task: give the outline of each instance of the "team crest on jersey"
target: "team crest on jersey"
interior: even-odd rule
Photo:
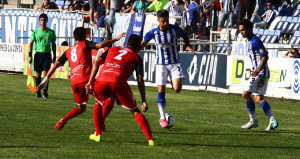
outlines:
[[[262,53],[264,53],[264,49],[262,47],[259,51]]]

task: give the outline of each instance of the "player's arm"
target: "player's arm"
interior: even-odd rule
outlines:
[[[262,69],[266,66],[268,59],[269,59],[268,54],[266,54],[261,57],[261,62],[257,69],[250,74],[254,77],[256,77]]]
[[[291,52],[291,50],[288,50],[283,56],[283,57],[288,58],[293,58],[294,56],[294,54],[290,55],[289,55]]]
[[[139,51],[143,49],[148,43],[144,40],[141,42],[141,45]]]
[[[92,49],[98,49],[109,46],[115,42],[119,40],[126,35],[126,32],[123,32],[114,39],[110,40],[106,40],[99,43],[95,43],[90,41],[87,41],[86,44],[87,48]]]
[[[85,87],[86,89],[86,94],[89,94],[91,92],[95,79],[96,75],[98,72],[100,66],[105,60],[108,53],[108,49],[109,50],[108,48],[101,56],[97,58],[93,65],[89,81],[88,82]]]
[[[143,63],[142,59],[140,59],[137,64],[135,69],[136,73],[138,86],[139,90],[142,100],[142,111],[145,112],[148,110],[148,106],[146,102],[145,87],[144,81],[143,78]]]
[[[53,56],[52,63],[55,63],[56,59],[56,42],[54,42],[56,41],[52,42],[52,50]]]
[[[32,62],[32,50],[34,41],[32,40],[30,40],[29,45],[29,56],[28,61],[30,65]]]
[[[53,64],[48,72],[45,77],[43,81],[38,85],[37,89],[38,93],[39,91],[47,86],[49,80],[58,67],[63,66],[67,60],[66,53],[65,53],[57,60],[59,61],[57,61]]]

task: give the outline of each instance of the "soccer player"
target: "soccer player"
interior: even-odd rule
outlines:
[[[116,39],[104,41],[99,43],[95,43],[91,41],[86,41],[86,30],[82,27],[78,27],[74,30],[73,34],[76,44],[68,49],[54,64],[49,71],[42,82],[38,87],[38,91],[39,90],[47,86],[50,78],[57,68],[64,65],[67,60],[69,63],[71,68],[70,73],[71,71],[71,84],[77,108],[72,109],[67,115],[56,124],[55,129],[57,130],[61,130],[67,122],[69,120],[83,113],[86,109],[86,104],[88,101],[88,94],[86,94],[85,86],[89,79],[92,68],[92,58],[91,49],[97,49],[108,46],[117,41],[126,34],[122,32]],[[113,104],[114,100],[108,104]]]
[[[181,63],[179,55],[178,38],[183,38],[186,46],[186,50],[195,53],[190,46],[189,39],[182,29],[178,26],[169,24],[169,14],[167,10],[158,10],[157,14],[159,25],[158,27],[151,30],[146,34],[143,41],[142,40],[141,48],[145,47],[150,40],[153,39],[155,40],[156,48],[156,83],[158,86],[158,96],[157,98],[160,115],[160,122],[163,128],[167,128],[168,124],[165,117],[166,102],[165,97],[166,87],[166,83],[168,75],[171,77],[172,83],[173,88],[176,93],[180,92],[182,88],[182,83],[184,78],[184,74],[181,67]]]
[[[30,37],[29,50],[29,62],[31,65],[32,61],[32,51],[34,41],[35,43],[35,48],[36,52],[34,55],[34,69],[36,72],[36,84],[37,86],[41,83],[41,79],[42,71],[44,75],[46,75],[51,66],[51,62],[54,63],[56,60],[56,37],[55,33],[52,29],[48,28],[47,29],[47,25],[48,19],[47,14],[43,13],[39,15],[40,28],[34,30]],[[43,97],[43,98],[47,99],[48,97],[48,85],[44,88]],[[37,98],[41,98],[41,94],[40,90],[37,90],[36,95]],[[52,61],[51,58],[51,46],[52,48],[53,56]]]
[[[150,127],[148,122],[144,115],[140,112],[133,94],[127,82],[127,80],[134,70],[136,71],[137,77],[138,86],[142,100],[142,111],[146,112],[148,108],[146,101],[145,92],[145,87],[143,77],[143,63],[141,57],[137,54],[140,48],[141,39],[137,34],[132,34],[129,38],[127,45],[129,47],[123,47],[119,46],[110,48],[103,53],[100,57],[98,57],[94,64],[88,84],[86,85],[86,89],[87,93],[93,89],[95,98],[101,105],[103,100],[110,97],[115,99],[119,105],[129,110],[135,118],[139,126],[147,138],[150,146],[154,145],[154,141]],[[102,108],[99,104],[95,104],[93,113],[94,117],[94,123],[96,131],[95,133],[90,135],[90,139],[99,142],[101,134],[101,124],[102,114],[100,113]],[[99,66],[102,61],[105,61],[101,70],[94,84],[95,76],[99,70]]]
[[[239,24],[239,28],[240,32],[245,39],[246,37],[246,50],[250,58],[252,65],[251,76],[249,82],[245,88],[242,95],[245,100],[248,111],[251,120],[246,124],[241,127],[247,129],[255,128],[258,126],[258,122],[256,118],[255,104],[251,96],[253,93],[255,102],[260,105],[264,112],[270,120],[268,127],[264,130],[273,130],[278,127],[278,123],[275,119],[270,106],[266,100],[263,98],[266,93],[270,74],[267,62],[268,62],[268,53],[265,48],[261,40],[257,36],[253,34],[253,28],[252,24],[250,20],[245,19]]]

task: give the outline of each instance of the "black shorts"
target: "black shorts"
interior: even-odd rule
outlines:
[[[50,68],[52,59],[51,58],[51,53],[46,53],[36,52],[34,56],[34,70],[37,72],[48,71]]]

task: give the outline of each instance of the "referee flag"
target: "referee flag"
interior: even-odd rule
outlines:
[[[35,92],[36,90],[35,82],[33,77],[32,72],[31,65],[28,66],[27,64],[27,70],[28,76],[27,81],[27,85],[32,92]]]

